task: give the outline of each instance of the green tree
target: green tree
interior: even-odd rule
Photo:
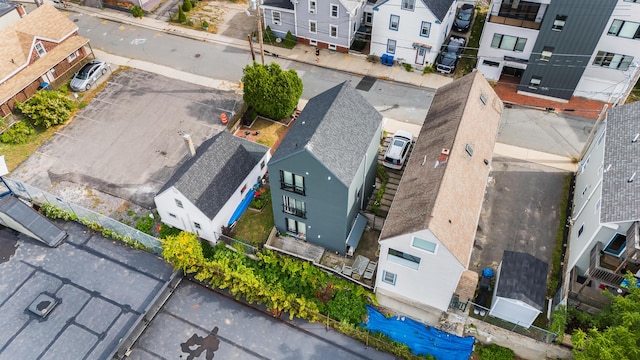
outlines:
[[[143,18],[144,14],[144,12],[142,8],[140,6],[136,5],[130,8],[131,15],[135,18]]]
[[[33,126],[41,126],[46,128],[66,122],[71,116],[76,107],[75,102],[69,99],[66,94],[56,91],[48,91],[42,90],[37,92],[29,99],[23,103],[16,101],[15,106],[19,111],[32,121]]]
[[[184,0],[183,2],[182,9],[184,12],[188,12],[192,9],[193,5],[191,1],[189,0]]]
[[[244,68],[243,73],[244,94],[243,98],[246,104],[254,109],[261,115],[274,119],[282,119],[292,114],[297,105],[302,94],[303,88],[302,80],[298,76],[297,72],[293,69],[283,71],[277,63],[273,63],[268,65],[262,65],[254,62],[253,65],[249,65]]]
[[[5,131],[0,135],[0,142],[4,143],[15,144],[23,144],[27,142],[30,134],[31,136],[35,131],[32,126],[28,123],[24,121],[19,121]]]
[[[625,278],[629,284],[628,289],[629,293],[625,296],[612,296],[612,303],[602,311],[599,317],[600,329],[594,327],[586,331],[580,329],[576,330],[572,336],[574,347],[573,353],[576,360],[635,360],[640,359],[640,290],[637,286],[637,280],[629,273]]]
[[[179,6],[178,9],[178,22],[182,24],[186,22],[187,19],[185,14],[182,8],[182,7]]]
[[[291,32],[292,31],[288,31],[285,37],[284,44],[285,47],[289,49],[293,48],[296,44],[296,39]]]

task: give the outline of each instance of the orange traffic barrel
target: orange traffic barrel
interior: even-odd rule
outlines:
[[[226,114],[224,113],[222,113],[221,116],[221,120],[222,124],[226,124],[225,125],[228,123],[228,119]]]

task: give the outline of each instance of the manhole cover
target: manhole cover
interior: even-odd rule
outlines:
[[[46,294],[41,294],[29,305],[28,310],[40,318],[46,318],[53,309],[57,306],[58,300]]]

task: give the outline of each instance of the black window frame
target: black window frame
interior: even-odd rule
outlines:
[[[281,189],[287,191],[299,194],[305,196],[306,194],[305,178],[292,172],[289,172],[284,170],[280,170],[280,179]],[[284,176],[285,172],[291,173],[292,177],[292,182],[290,185],[285,183]],[[302,179],[302,186],[296,185],[296,176]]]

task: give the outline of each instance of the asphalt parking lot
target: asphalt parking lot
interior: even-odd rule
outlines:
[[[188,153],[182,134],[190,134],[196,147],[225,128],[219,120],[224,110],[228,115],[239,108],[241,95],[209,88],[138,70],[122,70],[114,73],[108,80],[108,84],[85,108],[81,109],[73,120],[12,173],[10,177],[25,181],[46,191],[62,182],[77,184],[126,200],[147,208],[153,207],[153,197],[169,178],[177,166],[188,157]]]

